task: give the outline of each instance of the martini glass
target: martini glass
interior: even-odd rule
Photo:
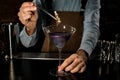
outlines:
[[[50,38],[53,42],[56,47],[58,48],[59,53],[58,57],[59,55],[58,61],[59,59],[59,65],[57,66],[61,65],[62,56],[61,55],[62,48],[63,48],[65,44],[75,32],[77,30],[75,28],[69,25],[65,25],[61,24],[59,25],[51,25],[46,27],[46,31],[48,34]],[[59,68],[54,69],[50,70],[50,74],[54,75],[55,76],[64,76],[69,75],[69,73],[64,71],[59,72],[57,69]]]

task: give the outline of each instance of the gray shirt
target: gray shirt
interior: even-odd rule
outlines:
[[[101,5],[100,7],[100,0],[88,0],[85,8],[84,23],[84,28],[83,35],[80,47],[79,48],[79,49],[83,49],[84,50],[90,55],[95,47],[97,42],[100,35],[99,24],[100,13],[99,13]],[[52,5],[54,10],[59,11],[66,11],[79,12],[81,9],[81,0],[53,0],[53,4]],[[27,34],[25,31],[25,27],[24,27],[20,34],[20,39],[22,43],[25,47],[30,47],[36,44],[37,40],[36,37],[36,31],[33,35],[29,36]],[[41,1],[39,0],[34,0],[34,2],[38,4],[38,3],[41,4]]]

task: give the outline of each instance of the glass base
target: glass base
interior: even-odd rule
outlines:
[[[69,76],[70,74],[70,72],[60,71],[59,73],[58,69],[54,68],[56,69],[51,69],[50,71],[50,75],[58,77]]]

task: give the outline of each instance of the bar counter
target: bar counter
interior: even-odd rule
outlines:
[[[45,53],[20,53],[18,54],[13,56],[13,59],[0,59],[0,80],[120,80],[120,63],[114,62],[115,61],[111,62],[105,61],[105,62],[97,60],[89,60],[87,63],[87,67],[85,72],[83,73],[79,73],[71,74],[67,76],[61,77],[57,77],[50,75],[49,70],[57,66],[58,64],[58,59],[56,54],[50,53],[51,54]],[[70,56],[68,54],[64,54],[62,59],[63,61],[66,56]]]

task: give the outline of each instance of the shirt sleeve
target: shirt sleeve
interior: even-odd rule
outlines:
[[[99,11],[100,7],[100,0],[88,0],[87,4],[86,5],[84,17],[85,17],[84,20],[84,30],[82,39],[81,44],[79,49],[83,49],[84,50],[90,55],[95,47],[99,38],[100,34],[99,25],[99,19],[100,15]]]
[[[25,30],[25,26],[22,31],[20,33],[20,40],[22,44],[26,47],[30,47],[36,44],[36,43],[38,39],[36,37],[36,32],[34,32],[34,34],[29,36],[26,32]]]

